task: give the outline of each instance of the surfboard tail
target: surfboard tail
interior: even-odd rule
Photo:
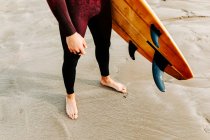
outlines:
[[[193,74],[187,62],[176,44],[173,40],[168,32],[159,19],[152,10],[150,6],[146,2],[145,0],[124,0],[120,1],[116,0],[112,0],[112,21],[113,28],[125,41],[129,42],[129,53],[132,59],[135,60],[135,51],[137,51],[141,54],[148,60],[152,63],[153,74],[154,80],[157,86],[161,91],[165,91],[165,87],[164,83],[163,76],[165,72],[179,80],[186,80],[192,78]]]

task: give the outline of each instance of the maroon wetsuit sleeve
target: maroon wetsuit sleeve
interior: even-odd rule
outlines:
[[[61,26],[65,29],[66,35],[69,36],[75,33],[76,31],[76,30],[72,22],[69,14],[68,11],[67,7],[66,2],[65,0],[47,0],[48,4],[50,8],[60,25]]]

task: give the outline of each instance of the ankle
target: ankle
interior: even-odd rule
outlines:
[[[71,94],[67,94],[66,98],[67,97],[69,99],[75,99],[75,94],[73,93]]]
[[[110,76],[102,76],[101,79],[101,81],[107,83],[111,82],[111,80]]]

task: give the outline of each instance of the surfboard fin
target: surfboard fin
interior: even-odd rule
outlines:
[[[159,48],[159,38],[161,34],[160,31],[156,28],[154,24],[152,24],[150,28],[151,37],[153,42],[155,45],[155,46]]]
[[[156,51],[154,55],[152,67],[153,75],[154,80],[157,86],[160,91],[165,92],[165,90],[166,92],[164,83],[163,78],[164,70],[169,63],[160,53]]]
[[[128,46],[129,50],[129,54],[132,59],[135,60],[135,53],[137,49],[137,47],[131,42],[133,41],[129,41],[129,48]]]

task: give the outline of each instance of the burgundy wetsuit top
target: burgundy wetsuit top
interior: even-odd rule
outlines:
[[[81,23],[86,21],[84,20],[80,20],[81,18],[88,20],[91,16],[92,17],[98,13],[99,13],[104,2],[108,0],[47,0],[48,3],[54,15],[58,21],[60,25],[60,26],[64,28],[67,36],[74,34],[76,31],[74,24],[78,22],[79,19]],[[76,22],[73,21],[75,20]],[[85,24],[84,25],[85,27]]]

